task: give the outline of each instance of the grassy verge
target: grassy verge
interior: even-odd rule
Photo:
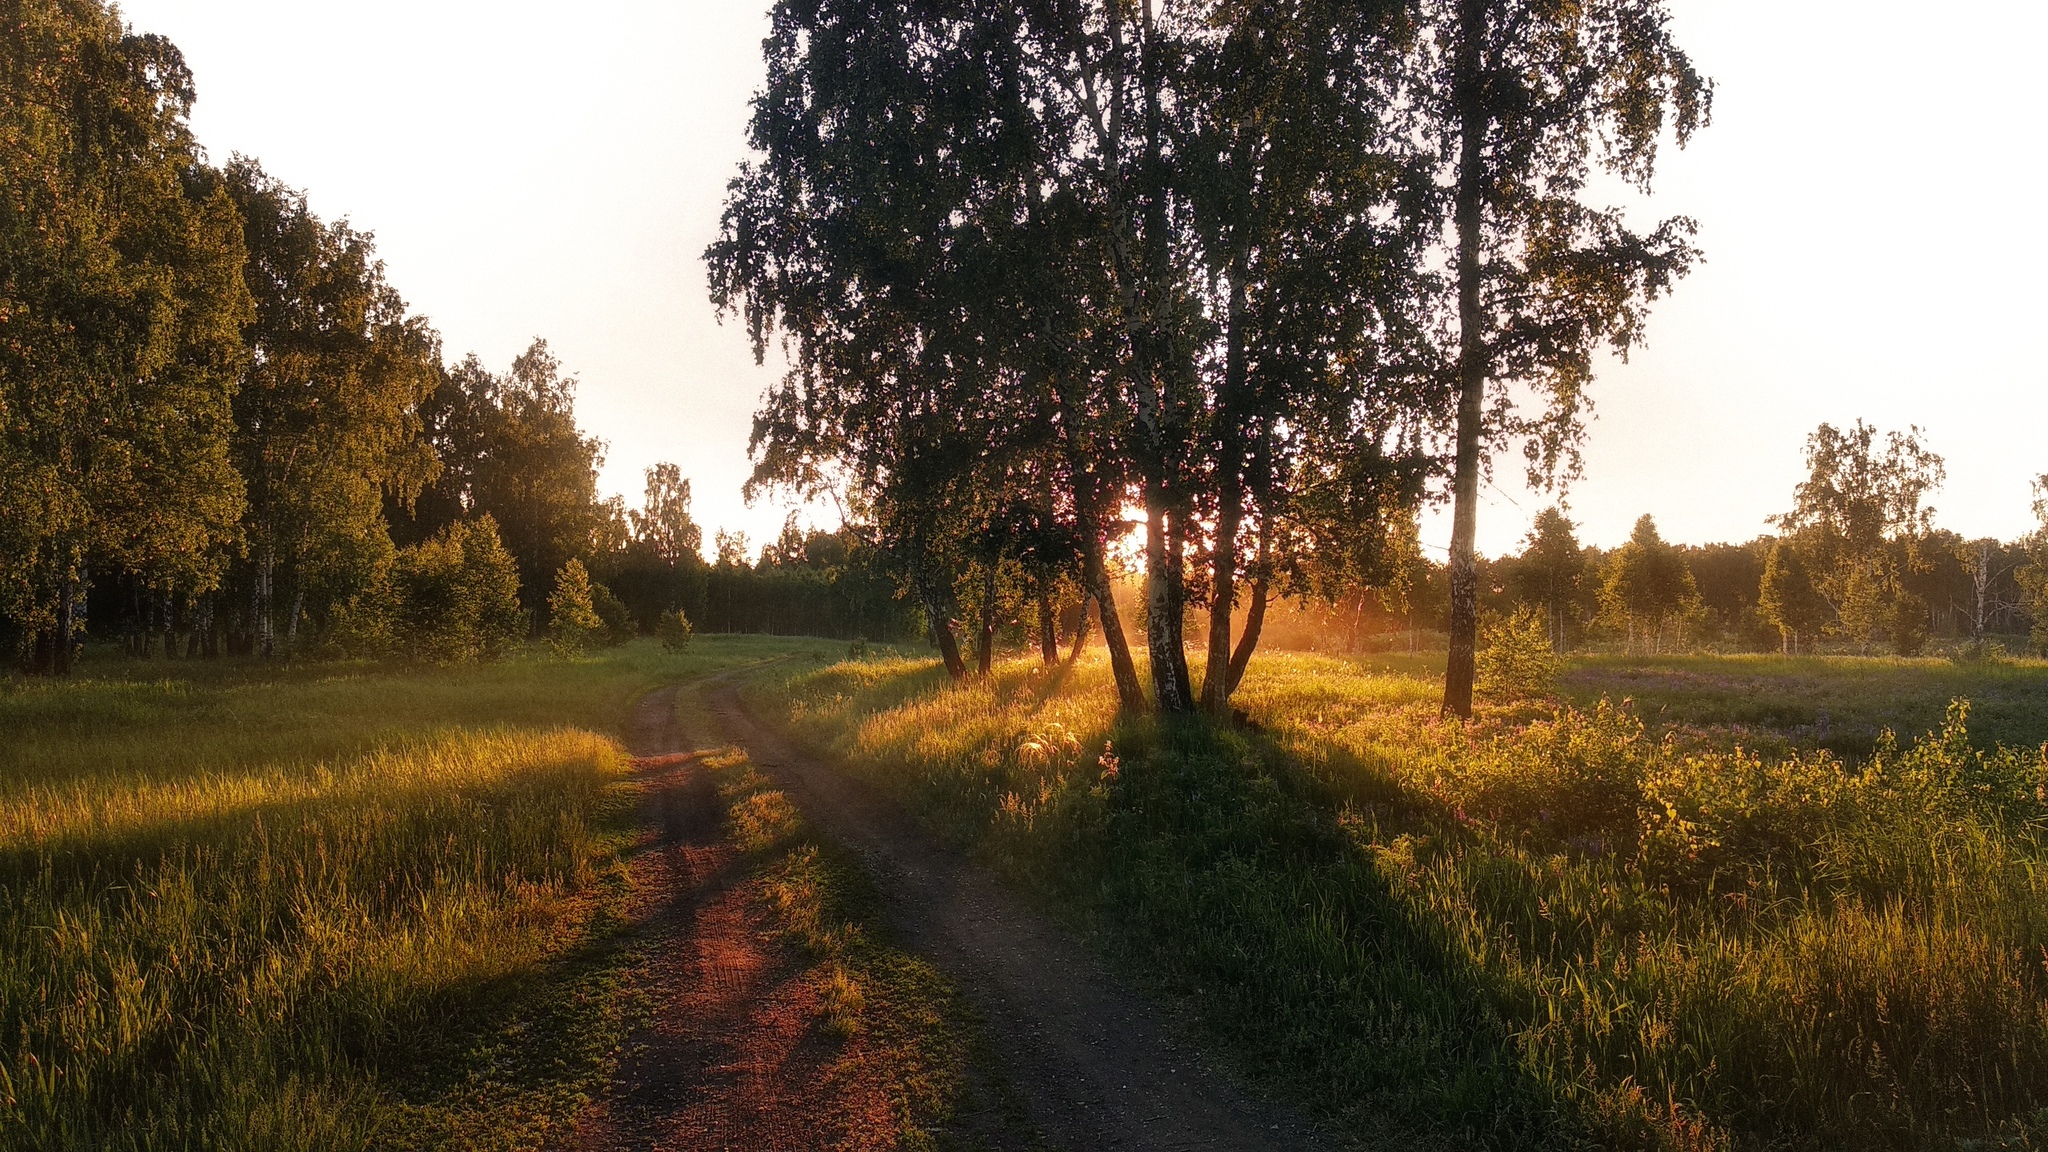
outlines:
[[[1782,732],[1761,755],[1743,731],[1709,724],[1654,731],[1620,707],[1521,709],[1462,728],[1437,722],[1430,681],[1324,658],[1266,657],[1242,697],[1265,733],[1219,732],[1204,725],[1114,724],[1101,666],[1056,675],[1015,663],[988,683],[952,687],[925,661],[851,662],[758,689],[804,740],[831,751],[1091,934],[1143,976],[1189,999],[1220,1040],[1368,1142],[1397,1146],[1523,1148],[2032,1147],[2041,1141],[2048,1103],[2048,763],[2038,751],[1979,750],[1960,711],[1917,745],[1883,743],[1853,763]]]
[[[630,841],[633,805],[615,733],[632,699],[653,684],[816,647],[792,642],[707,638],[682,657],[645,643],[575,662],[532,660],[453,670],[274,666],[243,662],[111,667],[98,679],[0,684],[0,1149],[536,1148],[557,1135],[597,1082],[626,1022],[614,991],[626,953],[619,854]]]

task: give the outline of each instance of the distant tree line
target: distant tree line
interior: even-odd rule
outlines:
[[[194,80],[173,43],[130,30],[99,0],[12,0],[0,5],[0,641],[29,669],[68,673],[87,635],[119,642],[138,658],[366,650],[447,659],[488,658],[529,637],[552,635],[556,602],[609,639],[655,629],[665,613],[685,612],[699,629],[800,630],[888,639],[906,634],[895,587],[856,538],[802,533],[763,560],[703,561],[687,482],[672,464],[649,471],[645,504],[635,511],[597,492],[603,445],[576,426],[573,381],[539,340],[500,375],[472,356],[448,366],[437,334],[388,283],[368,232],[317,217],[304,197],[243,156],[211,164],[189,132]],[[557,598],[564,576],[588,586]]]
[[[1541,610],[1558,651],[1596,640],[1619,640],[1631,651],[1653,652],[1691,646],[1807,653],[1825,644],[1839,650],[1915,655],[1934,637],[1962,642],[1976,652],[1995,644],[2048,648],[2048,475],[2034,484],[2035,530],[2017,540],[1968,539],[1937,526],[1927,499],[1945,480],[1945,462],[1921,443],[1919,430],[1883,434],[1860,421],[1846,430],[1823,424],[1807,440],[1808,477],[1796,487],[1791,510],[1774,519],[1780,532],[1741,544],[1675,545],[1663,541],[1651,517],[1642,517],[1628,543],[1608,553],[1579,545],[1571,522],[1556,508],[1539,514],[1520,554],[1482,563],[1487,607],[1500,614],[1528,604]]]

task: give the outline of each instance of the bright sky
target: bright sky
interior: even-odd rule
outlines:
[[[1673,540],[1749,539],[1788,503],[1806,433],[1820,421],[1920,427],[1949,464],[1950,484],[1936,499],[1942,523],[1967,535],[2016,535],[2029,525],[2027,479],[2048,469],[2048,372],[2035,348],[2048,311],[2048,225],[2040,206],[2048,118],[2034,54],[2048,33],[2048,7],[2035,0],[1953,0],[1934,9],[1897,0],[1670,0],[1678,39],[1719,85],[1715,124],[1686,153],[1668,152],[1649,212],[1694,215],[1709,262],[1656,309],[1647,349],[1602,373],[1586,473],[1569,500],[1587,542],[1614,545],[1648,511]],[[217,159],[243,151],[309,194],[316,210],[375,232],[393,283],[442,330],[451,359],[472,350],[500,369],[539,334],[581,379],[579,418],[611,445],[604,485],[637,502],[644,467],[671,459],[693,480],[699,522],[772,537],[784,510],[741,502],[751,410],[773,372],[754,365],[742,331],[713,317],[699,255],[715,234],[724,185],[743,155],[747,101],[760,82],[767,6],[746,0],[584,0],[580,4],[427,0],[128,0],[129,21],[178,42],[198,76],[197,134]],[[1523,490],[1509,460],[1480,522],[1483,552],[1511,551],[1547,498]],[[1429,544],[1447,543],[1447,517],[1426,524]]]

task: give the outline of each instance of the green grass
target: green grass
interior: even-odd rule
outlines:
[[[1683,725],[1735,727],[1853,756],[1869,755],[1885,730],[1914,734],[1940,728],[1949,702],[1962,697],[1973,702],[1971,733],[1982,742],[2033,747],[2048,742],[2048,660],[2009,660],[1958,662],[1945,659],[1747,656],[1682,656],[1647,658],[1602,656],[1575,658],[1562,684],[1564,695],[1584,708],[1604,697],[1632,699],[1645,720]]]
[[[1960,713],[1919,744],[1872,741],[1873,755],[1846,761],[1796,729],[1803,709],[1854,717],[1919,716],[1948,689],[2010,691],[1992,710],[1994,731],[2025,733],[2038,668],[1693,659],[1645,665],[1755,685],[1716,696],[1668,679],[1649,722],[1619,707],[1500,709],[1465,727],[1438,722],[1434,681],[1338,659],[1270,655],[1257,664],[1240,701],[1266,732],[1219,732],[1204,724],[1115,723],[1100,663],[1062,677],[1014,662],[989,683],[951,687],[928,661],[854,662],[761,685],[759,700],[783,700],[794,732],[839,756],[1098,941],[1134,973],[1187,1000],[1219,1043],[1370,1145],[1463,1148],[1927,1148],[2040,1144],[2048,1108],[2048,762],[2038,750],[1988,751]],[[1720,718],[1748,692],[1770,695],[1790,728],[1728,728]],[[1620,661],[1592,661],[1572,681],[1632,674]]]
[[[602,1078],[631,1012],[615,993],[632,945],[624,926],[621,852],[631,838],[632,794],[615,734],[632,700],[647,688],[734,665],[820,650],[818,643],[706,637],[680,657],[645,642],[570,663],[527,658],[479,668],[407,669],[230,661],[139,665],[102,660],[73,682],[0,680],[0,1149],[529,1148],[553,1140]]]

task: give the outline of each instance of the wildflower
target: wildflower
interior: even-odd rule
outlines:
[[[1103,781],[1108,782],[1114,781],[1118,778],[1120,769],[1120,758],[1115,754],[1112,742],[1106,742],[1104,750],[1098,759],[1098,763],[1101,769],[1101,777]]]

